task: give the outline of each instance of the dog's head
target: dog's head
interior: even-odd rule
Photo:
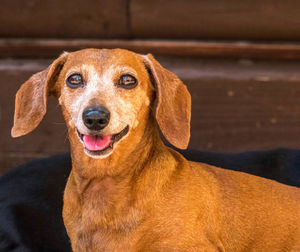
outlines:
[[[94,158],[104,158],[110,155],[122,141],[126,145],[126,138],[138,137],[145,130],[150,117],[155,118],[163,135],[174,146],[182,149],[187,147],[190,134],[190,110],[191,102],[189,93],[184,85],[177,76],[164,68],[150,55],[141,55],[119,49],[110,50],[86,49],[76,52],[63,54],[57,59],[45,70],[34,75],[21,86],[16,96],[14,123],[11,136],[16,137],[24,135],[35,129],[41,121],[47,111],[47,98],[51,93],[57,97],[61,106],[68,128],[69,135],[73,136],[74,141],[80,141],[82,148],[86,154]]]

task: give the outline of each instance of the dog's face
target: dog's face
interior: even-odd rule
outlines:
[[[69,55],[61,71],[56,86],[57,91],[59,94],[59,102],[62,108],[69,129],[74,131],[84,148],[85,154],[95,158],[104,158],[111,154],[118,144],[128,137],[131,133],[139,124],[149,111],[154,89],[150,80],[141,56],[127,51],[115,50],[87,50],[83,53],[79,51]]]
[[[11,134],[16,137],[26,134],[34,129],[42,119],[46,111],[48,95],[53,94],[57,97],[62,108],[63,114],[67,124],[70,137],[71,145],[81,145],[81,150],[87,155],[93,158],[105,158],[111,155],[121,145],[128,146],[127,141],[131,142],[141,136],[149,121],[149,117],[154,116],[163,134],[170,143],[180,148],[186,148],[189,138],[190,108],[190,96],[184,84],[173,74],[165,69],[150,55],[145,56],[119,49],[110,50],[87,49],[71,53],[65,53],[61,56],[47,69],[34,75],[26,82],[22,86],[17,94],[14,126]]]

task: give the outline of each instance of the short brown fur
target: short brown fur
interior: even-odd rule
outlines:
[[[190,96],[184,84],[172,73],[163,68],[151,55],[143,56],[119,49],[113,50],[86,49],[78,52],[64,54],[47,69],[28,80],[19,90],[16,99],[15,122],[11,135],[18,136],[26,134],[34,129],[42,119],[46,110],[46,97],[51,92],[59,99],[68,129],[72,159],[72,170],[67,183],[64,196],[63,218],[74,251],[273,251],[300,251],[300,196],[299,189],[258,177],[185,160],[179,153],[165,146],[160,138],[159,129],[169,142],[180,148],[186,148],[189,138],[190,108]],[[84,148],[76,133],[75,127],[78,123],[76,112],[80,113],[80,103],[77,110],[70,107],[84,95],[88,98],[87,104],[104,104],[113,110],[118,110],[117,116],[121,125],[107,125],[107,133],[122,126],[122,121],[127,120],[130,127],[128,136],[119,142],[110,155],[104,158],[94,158],[84,153]],[[122,90],[104,83],[98,83],[99,91],[95,85],[95,92],[100,91],[98,95],[87,91],[92,82],[109,80],[100,76],[117,76],[115,71],[121,66],[128,66],[136,72],[139,86],[131,90]],[[84,88],[71,91],[64,83],[69,70],[76,67],[86,72],[90,79]],[[90,75],[96,68],[99,78],[94,79]],[[123,102],[125,112],[119,111],[118,102]],[[134,109],[130,116],[127,109]],[[100,92],[101,85],[107,87]],[[117,66],[109,71],[111,65]]]

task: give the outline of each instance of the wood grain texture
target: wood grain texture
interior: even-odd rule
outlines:
[[[74,51],[86,48],[122,48],[145,54],[150,53],[157,55],[200,57],[237,58],[264,59],[300,59],[300,44],[294,43],[265,43],[243,42],[197,41],[180,41],[158,40],[120,40],[76,39],[9,39],[0,39],[0,58],[9,57],[25,58],[32,57],[38,58],[51,57],[55,57],[65,51]]]
[[[53,38],[57,37],[62,38],[124,38],[128,37],[128,15],[127,0],[88,0],[84,1],[74,0],[73,1],[67,0],[62,1],[58,0],[31,0],[27,1],[17,0],[12,1],[8,0],[2,0],[0,11],[0,37],[16,37]]]
[[[107,38],[113,38],[184,39],[195,39],[208,40],[212,39],[231,40],[274,40],[299,41],[300,20],[299,16],[300,6],[299,0],[281,0],[277,1],[263,0],[230,1],[222,0],[201,1],[195,0],[175,0],[171,2],[166,0],[88,0],[83,2],[78,0],[50,0],[39,1],[35,0],[24,1],[18,0],[2,0],[0,11],[0,37],[21,38],[96,38],[100,39]]]
[[[300,105],[299,96],[300,94],[299,83],[289,83],[274,81],[267,83],[262,83],[259,81],[247,81],[223,80],[222,82],[210,81],[204,81],[193,83],[189,83],[193,101],[192,120],[192,136],[191,147],[216,151],[235,152],[243,150],[267,149],[284,146],[294,148],[300,148],[299,136],[300,134]]]
[[[281,147],[300,148],[300,76],[299,67],[300,62],[296,61],[283,62],[279,61],[224,60],[217,60],[163,57],[161,60],[164,66],[178,74],[188,86],[192,96],[192,126],[190,147],[213,151],[232,152],[260,149],[267,149]]]
[[[300,61],[262,61],[188,58],[176,57],[157,57],[163,66],[177,74],[187,85],[192,95],[192,126],[190,147],[213,151],[231,152],[274,148],[281,147],[300,148]],[[16,139],[10,138],[10,130],[13,124],[14,96],[20,85],[32,74],[45,68],[52,60],[0,60],[0,84],[2,92],[0,94],[0,121],[1,125],[0,148],[0,171],[31,159],[47,156],[55,153],[68,151],[68,143],[66,130],[60,110],[55,100],[51,98],[47,115],[39,127],[33,132],[26,136]]]
[[[286,40],[297,41],[300,37],[300,19],[299,15],[300,7],[300,2],[295,0],[281,0],[277,1],[263,0],[251,0],[239,1],[215,0],[205,1],[191,0],[187,1],[179,0],[175,0],[171,2],[167,0],[148,0],[142,1],[136,0],[132,0],[130,6],[130,19],[132,36],[136,38],[192,39],[211,39],[234,40]]]

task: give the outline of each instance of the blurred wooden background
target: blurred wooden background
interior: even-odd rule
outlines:
[[[0,11],[0,119],[1,127],[0,148],[0,174],[17,165],[29,160],[69,150],[65,126],[56,101],[51,98],[48,114],[38,129],[28,135],[18,139],[11,139],[10,132],[13,121],[14,95],[22,83],[34,73],[47,67],[55,57],[64,51],[72,51],[86,47],[107,48],[122,47],[142,53],[153,53],[165,67],[174,72],[186,83],[192,95],[192,135],[190,147],[213,151],[232,152],[283,147],[300,148],[300,2],[294,0],[276,1],[265,0],[239,1],[212,0],[206,2],[194,0],[187,1],[179,0],[170,1],[164,0],[89,0],[85,1],[35,0],[2,0]]]

